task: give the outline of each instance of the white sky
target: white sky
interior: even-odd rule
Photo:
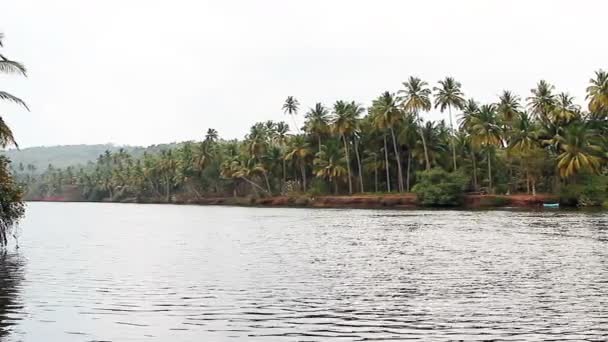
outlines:
[[[498,93],[506,87],[524,98],[539,79],[544,78],[574,95],[582,104],[587,83],[595,70],[608,67],[608,49],[606,25],[607,1],[516,0],[440,1],[267,0],[167,1],[141,0],[5,0],[0,13],[0,30],[6,34],[4,55],[27,64],[30,77],[0,76],[1,89],[24,98],[32,108],[30,113],[12,105],[0,104],[0,114],[9,122],[22,146],[113,142],[119,144],[144,145],[201,138],[209,127],[216,128],[225,138],[242,137],[254,122],[271,119],[290,122],[280,109],[287,95],[295,95],[306,109],[318,101],[331,105],[336,99],[355,100],[366,105],[384,90],[397,91],[408,75],[417,75],[432,84],[449,74],[462,82],[465,93],[481,101],[495,101]],[[429,118],[441,118],[439,113],[430,113]]]

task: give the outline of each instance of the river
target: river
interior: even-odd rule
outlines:
[[[70,203],[30,203],[19,233],[19,249],[10,246],[0,259],[0,340],[5,341],[302,341],[413,340],[602,340],[608,336],[608,214],[553,211],[399,211],[220,207],[160,205]]]

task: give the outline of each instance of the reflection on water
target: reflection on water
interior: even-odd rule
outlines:
[[[4,338],[11,333],[13,328],[23,316],[24,312],[20,297],[21,284],[23,276],[24,261],[19,254],[0,249],[0,338]]]
[[[23,227],[20,256],[5,255],[1,266],[2,330],[11,341],[237,341],[414,340],[433,341],[458,340],[601,340],[608,335],[608,218],[603,213],[513,212],[326,210],[99,204],[31,203]]]

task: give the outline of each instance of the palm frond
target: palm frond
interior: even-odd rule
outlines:
[[[0,147],[4,148],[10,145],[14,145],[18,150],[19,147],[10,128],[0,116]]]
[[[23,106],[24,107],[29,111],[29,108],[25,102],[19,98],[8,93],[3,91],[0,91],[0,100],[4,100],[13,102]]]
[[[0,72],[6,73],[9,74],[16,73],[20,73],[27,77],[26,70],[25,66],[21,63],[7,59],[7,58],[0,54]]]

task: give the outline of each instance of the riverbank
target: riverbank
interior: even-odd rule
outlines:
[[[307,195],[260,197],[219,197],[183,198],[175,195],[170,204],[215,205],[249,206],[270,207],[291,207],[328,208],[399,209],[417,208],[421,207],[417,202],[416,195],[408,193],[406,194],[367,194],[344,196],[315,196]],[[559,201],[559,196],[545,194],[529,195],[524,194],[510,195],[493,195],[469,194],[464,196],[461,208],[492,208],[509,207],[532,208],[542,207],[543,203],[555,203]],[[29,201],[62,202],[82,202],[73,198],[55,196],[29,199]],[[132,198],[119,201],[104,201],[108,202],[133,203],[168,203],[163,201],[153,200],[139,200]]]

